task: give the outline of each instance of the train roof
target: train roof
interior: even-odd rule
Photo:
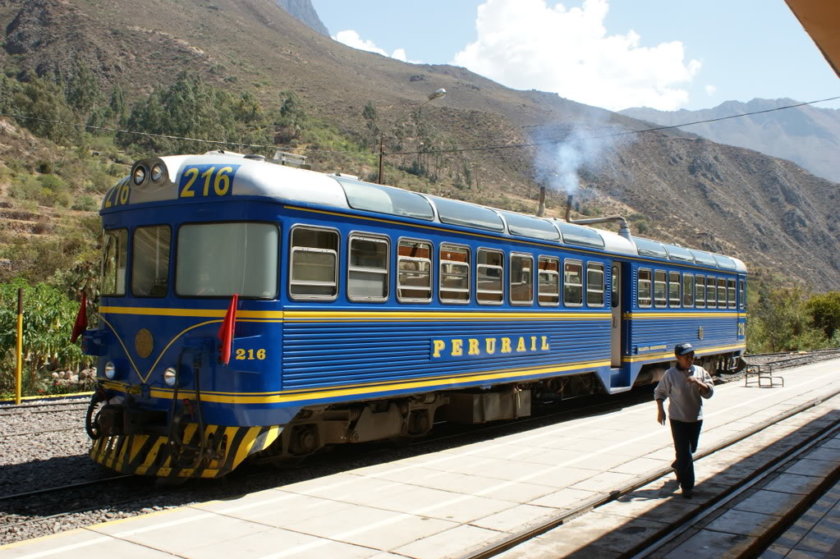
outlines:
[[[214,187],[221,187],[225,196],[252,196],[273,198],[292,204],[326,206],[372,212],[464,227],[526,239],[553,242],[572,246],[600,249],[613,253],[644,256],[741,272],[747,272],[743,261],[727,256],[665,244],[646,238],[619,234],[554,218],[539,217],[410,191],[395,187],[370,183],[348,175],[320,173],[265,161],[262,157],[215,151],[199,155],[178,155],[140,160],[133,165],[131,175],[123,179],[106,194],[102,209],[103,214],[118,206],[169,201],[185,198],[186,189],[204,189],[204,197],[213,197]]]

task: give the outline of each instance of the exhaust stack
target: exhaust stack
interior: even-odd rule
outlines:
[[[619,223],[619,235],[632,242],[632,236],[626,219],[622,216],[611,216],[574,220],[570,220],[570,215],[573,196],[569,195],[567,198],[567,202],[565,215],[565,219],[568,223],[585,225],[618,221]]]

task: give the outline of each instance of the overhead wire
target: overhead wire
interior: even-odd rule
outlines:
[[[231,140],[214,140],[158,133],[145,132],[114,127],[100,126],[48,119],[13,113],[0,112],[0,116],[10,117],[22,120],[33,120],[46,123],[79,126],[86,129],[167,139],[187,141],[217,145],[231,145],[244,148],[261,149],[279,149],[285,146],[273,144],[255,144],[239,142]],[[716,122],[784,110],[826,102],[840,100],[840,96],[827,98],[771,108],[670,125],[664,125],[632,130],[625,130],[590,137],[595,140],[675,129],[696,125]],[[530,148],[562,143],[566,138],[553,139],[531,142],[467,147],[434,149],[425,151],[402,151],[386,152],[386,155],[402,155],[458,153]],[[311,151],[326,153],[351,153],[346,150],[335,150],[316,148],[311,148]]]

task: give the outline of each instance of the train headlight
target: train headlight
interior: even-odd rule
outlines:
[[[165,173],[164,166],[162,163],[155,163],[151,168],[150,177],[153,182],[159,182],[163,177]]]
[[[177,376],[176,371],[173,367],[169,367],[164,371],[163,376],[164,381],[167,386],[174,386],[176,382]]]
[[[143,165],[136,165],[132,172],[132,179],[135,185],[141,185],[145,181],[147,174],[147,168]]]
[[[114,363],[109,361],[105,364],[104,371],[105,376],[110,380],[114,379],[116,375],[116,369]]]

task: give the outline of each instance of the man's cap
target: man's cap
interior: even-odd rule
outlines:
[[[682,343],[675,346],[675,355],[678,356],[686,355],[694,352],[693,346],[689,343]]]

